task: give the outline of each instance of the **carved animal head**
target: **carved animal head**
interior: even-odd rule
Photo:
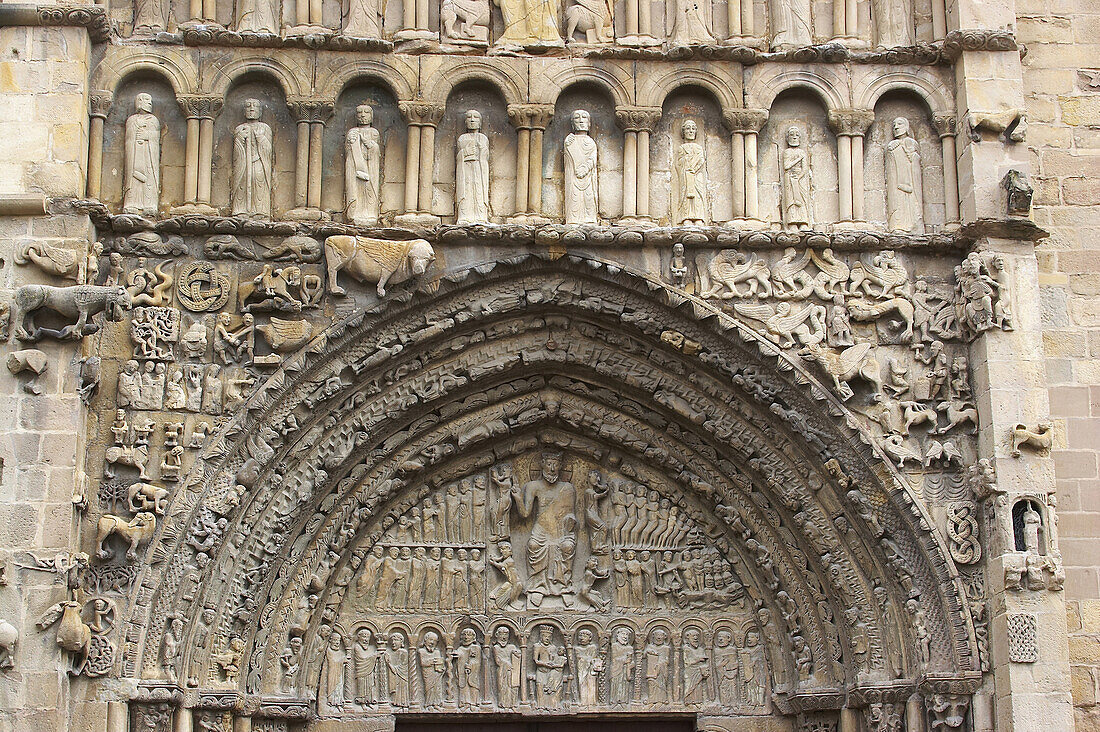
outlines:
[[[424,240],[416,240],[410,245],[407,255],[410,272],[414,275],[419,276],[424,274],[435,259],[435,254],[431,244]]]
[[[123,286],[116,286],[113,290],[109,298],[110,303],[124,310],[131,310],[133,305],[132,297]]]

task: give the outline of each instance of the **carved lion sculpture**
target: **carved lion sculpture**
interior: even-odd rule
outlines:
[[[138,546],[152,538],[156,528],[156,519],[153,513],[145,511],[137,514],[132,520],[128,521],[118,516],[106,514],[100,518],[97,527],[97,556],[102,559],[110,558],[113,554],[105,547],[105,542],[111,535],[118,534],[128,543],[127,558],[132,560],[136,559]]]
[[[69,287],[57,287],[45,285],[24,285],[17,290],[14,299],[15,306],[22,319],[16,334],[20,340],[35,342],[47,336],[62,340],[76,340],[98,331],[102,326],[89,322],[93,316],[110,308],[116,311],[129,310],[132,306],[131,298],[124,288],[119,286],[78,285]],[[35,314],[44,308],[76,322],[58,329],[53,329],[35,325]]]
[[[325,240],[324,246],[330,292],[335,295],[345,295],[345,290],[338,285],[337,274],[342,270],[358,281],[376,284],[378,297],[386,296],[385,286],[390,283],[397,284],[424,275],[435,259],[435,251],[427,240],[419,239],[404,241],[391,241],[360,236],[334,235]]]
[[[1053,439],[1053,424],[1049,422],[1041,422],[1033,429],[1022,423],[1015,425],[1012,435],[1011,444],[1011,453],[1013,457],[1021,457],[1021,447],[1026,446],[1037,451],[1047,451],[1052,447]]]
[[[139,481],[130,485],[128,489],[128,499],[132,510],[136,512],[151,511],[157,514],[163,514],[165,510],[169,491],[164,487],[149,483]]]

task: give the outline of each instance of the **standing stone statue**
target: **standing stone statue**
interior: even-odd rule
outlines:
[[[709,223],[705,151],[703,146],[698,140],[698,124],[690,119],[682,123],[681,134],[683,141],[676,150],[675,159],[675,175],[673,183],[673,219],[677,225],[703,226]]]
[[[496,42],[496,46],[520,46],[541,45],[560,46],[564,45],[558,29],[557,9],[558,5],[557,0],[492,0],[498,6],[502,15],[505,27],[504,31]]]
[[[427,631],[418,652],[423,679],[424,695],[423,700],[424,706],[430,709],[442,708],[444,701],[444,681],[446,673],[446,665],[442,649],[439,646],[439,635],[433,631]]]
[[[232,165],[231,211],[233,215],[249,215],[266,218],[271,216],[273,177],[273,141],[271,127],[260,120],[261,107],[258,99],[247,99],[244,106],[245,122],[235,128]]]
[[[572,483],[560,480],[561,454],[547,453],[543,455],[540,477],[525,483],[514,497],[516,507],[522,518],[535,517],[527,547],[528,579],[527,594],[533,605],[538,606],[546,595],[571,599],[573,563],[576,546],[577,519],[575,513],[575,489]]]
[[[574,648],[576,663],[575,676],[576,674],[580,702],[583,707],[593,707],[599,703],[599,681],[604,669],[603,660],[600,655],[600,648],[594,641],[593,632],[587,628],[582,628],[577,633],[577,642]]]
[[[711,6],[709,0],[674,0],[674,16],[670,41],[676,44],[711,44],[716,43],[716,38],[711,30],[710,15]]]
[[[133,34],[150,34],[166,30],[166,3],[162,0],[135,0],[134,9],[134,21]]]
[[[913,46],[913,16],[911,0],[872,0],[872,19],[876,32],[876,44],[880,47]]]
[[[521,678],[521,651],[511,640],[511,630],[506,626],[502,625],[497,627],[493,633],[494,641],[492,649],[492,656],[496,671],[498,698],[498,705],[504,708],[514,708],[518,701]]]
[[[341,634],[335,631],[330,634],[325,656],[325,669],[322,681],[321,699],[332,709],[341,709],[345,704],[346,698],[345,694],[347,655]]]
[[[442,40],[458,43],[466,43],[483,44],[487,43],[489,35],[490,13],[489,0],[442,0],[440,7],[440,20]]]
[[[343,30],[344,35],[363,38],[382,38],[382,22],[384,3],[377,0],[350,0],[349,10]]]
[[[572,116],[572,133],[566,136],[564,143],[565,174],[564,179],[564,205],[565,223],[570,224],[598,224],[598,178],[597,145],[590,135],[591,116],[588,111],[582,109],[574,112]]]
[[[271,0],[237,0],[237,14],[235,30],[242,33],[271,34],[278,34],[280,26],[275,3]]]
[[[380,214],[381,151],[379,131],[372,126],[373,110],[369,104],[361,104],[356,109],[357,126],[350,128],[346,136],[345,185],[345,214],[347,220],[357,225],[368,226],[376,224]]]
[[[575,33],[579,30],[585,34],[585,39],[588,44],[614,43],[613,3],[608,0],[572,0],[565,11],[566,21],[566,31],[565,38],[567,42],[571,42]]]
[[[806,46],[812,45],[812,36],[811,5],[810,0],[770,0],[771,16],[773,20],[773,36],[772,45],[777,48]]]
[[[135,98],[135,113],[129,116],[125,125],[125,159],[123,212],[128,213],[154,215],[158,212],[160,181],[160,122],[152,113],[152,96],[146,93],[138,93]]]
[[[368,628],[362,627],[356,631],[356,638],[352,653],[353,658],[354,684],[354,703],[364,706],[377,704],[379,685],[378,671],[380,656],[380,652],[372,646],[373,636],[372,631]]]
[[[812,177],[807,149],[802,146],[802,134],[800,128],[792,127],[787,130],[786,140],[787,146],[781,157],[782,222],[786,230],[809,230],[813,222]]]
[[[909,120],[899,116],[892,122],[893,139],[887,144],[885,165],[886,173],[887,230],[914,233],[923,233],[923,192],[921,159],[918,142],[911,136]]]
[[[489,139],[481,130],[482,124],[482,115],[476,110],[468,110],[465,115],[465,123],[467,132],[459,136],[457,143],[456,166],[456,190],[457,224],[489,223]]]

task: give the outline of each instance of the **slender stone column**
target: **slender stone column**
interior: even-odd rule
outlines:
[[[625,0],[625,14],[626,36],[637,36],[639,33],[639,0]]]
[[[87,168],[86,193],[89,199],[99,199],[101,191],[103,132],[105,119],[109,112],[113,102],[113,93],[106,91],[97,91],[90,95],[90,107],[89,142]]]
[[[299,120],[297,124],[297,142],[295,168],[295,209],[304,208],[307,204],[309,145],[309,121]]]
[[[956,147],[956,117],[952,114],[934,115],[933,122],[940,137],[941,144],[944,181],[945,227],[953,228],[959,224],[959,198]]]
[[[295,177],[295,208],[286,214],[288,218],[299,220],[319,220],[327,217],[321,210],[321,195],[323,136],[324,126],[333,114],[334,104],[326,99],[298,99],[288,100],[288,108],[297,122],[298,132]]]
[[[296,11],[296,25],[301,26],[305,26],[309,24],[310,18],[309,8],[311,0],[297,0],[295,9]]]
[[[829,111],[829,124],[838,139],[838,154],[839,220],[844,222],[864,221],[864,136],[874,120],[873,110],[857,109],[840,109]]]
[[[768,119],[768,110],[754,109],[736,109],[723,112],[723,122],[731,132],[731,140],[733,175],[733,220],[740,226],[758,227],[763,223],[760,219],[758,197],[758,133]]]
[[[184,205],[172,208],[172,213],[214,213],[215,209],[210,206],[213,146],[213,121],[224,105],[220,97],[197,95],[179,95],[176,100],[187,120],[187,131],[184,182]]]
[[[651,130],[642,128],[638,132],[638,210],[640,216],[650,217],[650,148]]]
[[[189,17],[192,22],[201,22],[203,18],[203,0],[190,0],[189,5]]]
[[[409,214],[415,213],[417,208],[419,176],[420,136],[421,129],[419,125],[409,124],[407,134],[405,179],[404,187],[405,191],[405,212]]]
[[[438,217],[431,215],[431,203],[434,167],[434,144],[436,128],[444,115],[444,107],[421,102],[399,102],[399,107],[409,126],[406,156],[405,213],[397,218],[399,222],[408,225],[438,223]]]
[[[637,160],[637,131],[628,129],[624,133],[623,172],[623,189],[622,217],[635,217],[637,213],[637,185],[638,181]]]
[[[202,0],[202,18],[207,22],[216,22],[216,0]]]
[[[106,728],[107,732],[128,732],[129,728],[129,713],[127,701],[111,701],[107,703],[107,713]]]
[[[554,105],[530,104],[513,104],[508,106],[508,117],[518,131],[515,218],[521,221],[527,221],[541,216],[542,190],[543,134],[553,115]]]
[[[191,709],[186,707],[177,707],[174,722],[174,732],[193,732],[193,719]]]
[[[403,0],[403,30],[415,30],[417,26],[416,10],[417,0]]]
[[[945,38],[947,34],[947,17],[945,0],[932,0],[932,12],[933,40],[941,40]]]
[[[649,218],[650,139],[652,132],[660,121],[662,112],[660,108],[636,107],[623,107],[616,110],[616,119],[618,124],[624,131],[623,213],[623,219],[633,219],[632,223],[640,223],[639,219]]]
[[[252,718],[248,715],[234,715],[233,724],[233,732],[251,732],[252,726]]]

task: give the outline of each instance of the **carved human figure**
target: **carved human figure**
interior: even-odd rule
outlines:
[[[1026,551],[1031,554],[1040,554],[1040,546],[1039,533],[1042,522],[1040,515],[1029,500],[1022,515],[1024,546]]]
[[[777,48],[800,46],[808,46],[812,44],[812,34],[811,5],[810,0],[770,0],[773,35],[772,45]]]
[[[600,653],[600,648],[594,641],[593,632],[587,628],[582,628],[577,633],[577,642],[574,648],[574,652],[576,660],[576,668],[575,672],[578,684],[579,698],[582,707],[591,707],[598,704],[599,677],[604,671],[604,663]]]
[[[889,231],[920,233],[924,232],[922,166],[919,145],[911,134],[909,121],[903,117],[897,117],[892,124],[893,139],[887,144],[885,165],[886,179],[887,227]]]
[[[424,686],[424,706],[429,709],[434,709],[442,707],[444,702],[444,678],[446,674],[446,664],[443,651],[440,647],[438,633],[431,631],[427,631],[417,652],[419,657]]]
[[[607,611],[611,604],[611,600],[595,589],[595,584],[610,577],[612,572],[608,569],[601,571],[598,558],[592,555],[586,562],[584,571],[583,580],[579,596],[596,610]]]
[[[425,547],[419,546],[414,549],[410,560],[408,605],[409,609],[421,608],[424,604],[424,589],[428,558]]]
[[[166,4],[161,0],[135,0],[134,9],[134,22],[133,31],[134,35],[155,33],[166,29]]]
[[[742,694],[742,701],[750,706],[759,707],[764,706],[766,678],[767,671],[766,667],[765,650],[756,631],[751,630],[746,633],[743,647],[740,652],[743,689]]]
[[[371,549],[370,553],[364,558],[358,579],[356,583],[356,589],[364,604],[373,603],[375,599],[375,591],[378,584],[381,568],[385,561],[384,548],[381,544],[376,544]]]
[[[396,603],[399,585],[403,584],[405,578],[399,571],[400,547],[393,546],[388,549],[387,556],[381,566],[380,576],[377,594],[377,603],[384,607],[396,607]]]
[[[509,517],[512,505],[512,498],[515,482],[511,463],[502,463],[493,467],[490,474],[493,484],[496,488],[496,497],[492,504],[493,517],[490,535],[496,539],[507,539],[510,535],[510,522]]]
[[[536,706],[543,709],[559,709],[562,703],[565,671],[567,660],[564,650],[553,641],[553,628],[549,625],[541,625],[539,629],[539,635],[533,650],[534,673],[530,680],[534,682],[534,694]]]
[[[677,225],[702,226],[709,223],[706,163],[704,146],[698,141],[699,130],[696,120],[689,119],[684,121],[681,127],[682,143],[677,147],[675,157],[675,173],[673,191],[673,217]]]
[[[571,122],[573,131],[564,139],[564,214],[566,224],[598,224],[599,209],[598,202],[598,174],[597,145],[590,135],[591,117],[587,110],[579,109],[572,114]]]
[[[152,113],[152,96],[146,93],[138,93],[135,98],[135,112],[127,118],[125,125],[125,155],[123,212],[146,215],[156,215],[159,204],[160,180],[160,144],[161,128],[159,120]],[[148,0],[153,4],[157,0]]]
[[[258,99],[247,99],[244,104],[245,122],[235,128],[233,140],[231,203],[231,214],[262,217],[270,217],[273,179],[273,140],[271,127],[260,120],[261,104]],[[264,0],[258,0],[262,5]]]
[[[344,35],[365,38],[382,38],[382,15],[381,10],[384,5],[385,0],[350,0],[348,14],[343,30]]]
[[[717,675],[717,688],[720,702],[727,706],[735,706],[740,703],[741,698],[740,685],[740,671],[739,650],[733,642],[733,635],[729,630],[721,629],[715,635],[714,659]]]
[[[176,683],[178,671],[184,633],[184,627],[183,618],[174,615],[169,622],[165,633],[161,663],[165,676],[170,682]]]
[[[528,582],[526,587],[528,599],[537,607],[546,595],[562,597],[567,603],[571,600],[573,563],[576,547],[577,519],[575,513],[576,492],[572,483],[560,480],[562,456],[556,453],[546,453],[542,455],[541,476],[528,482],[513,495],[518,513],[524,518],[535,517],[527,547]]]
[[[872,19],[876,33],[876,46],[881,47],[913,46],[913,16],[911,0],[872,0],[871,9]]]
[[[378,222],[380,211],[381,151],[379,131],[373,127],[373,108],[366,103],[356,107],[357,125],[349,129],[345,142],[345,216],[349,222],[362,226],[371,226]]]
[[[409,681],[409,657],[403,635],[398,632],[392,632],[389,637],[389,644],[384,653],[383,659],[385,666],[387,678],[387,686],[390,696],[390,701],[393,706],[401,708],[408,707],[410,694]]]
[[[290,637],[287,647],[280,656],[280,663],[283,673],[281,684],[281,690],[285,693],[292,693],[296,692],[297,676],[300,669],[303,641],[301,636],[295,635]]]
[[[525,586],[518,573],[510,543],[504,541],[500,546],[501,559],[489,558],[489,563],[494,566],[505,579],[493,589],[489,597],[499,609],[507,608],[517,600],[525,591]]]
[[[465,127],[467,131],[458,137],[456,160],[456,188],[457,224],[484,223],[489,222],[489,139],[482,131],[482,117],[480,112],[470,109],[465,114]]]
[[[613,631],[609,657],[609,702],[614,705],[625,705],[631,702],[636,663],[631,635],[628,629],[620,627]]]
[[[485,579],[486,563],[480,549],[472,548],[469,554],[468,568],[470,604],[473,609],[480,610],[485,610]]]
[[[511,640],[511,632],[508,627],[503,625],[496,628],[493,634],[492,658],[496,673],[497,697],[499,706],[503,708],[514,708],[518,702],[521,680],[521,651]]]
[[[646,669],[645,675],[646,685],[646,697],[649,703],[667,703],[669,699],[669,674],[671,659],[671,646],[667,631],[661,628],[656,628],[652,633],[649,641],[644,650]]]
[[[700,705],[710,700],[709,687],[710,681],[709,654],[702,642],[700,631],[695,628],[689,628],[684,632],[683,647],[683,670],[684,684],[683,699],[686,705]]]
[[[482,698],[482,662],[481,647],[477,641],[475,631],[468,627],[460,632],[460,645],[452,653],[454,660],[458,694],[459,707],[471,708],[479,705]]]
[[[352,665],[354,677],[354,703],[364,706],[374,705],[379,701],[378,692],[380,687],[378,673],[380,657],[380,651],[373,646],[373,633],[369,628],[363,627],[357,630],[352,652]]]
[[[711,6],[709,0],[674,0],[673,10],[674,14],[670,41],[676,44],[709,44],[716,43],[716,39],[711,30],[710,14]]]
[[[487,42],[489,36],[490,10],[488,0],[442,0],[440,7],[440,23],[443,40],[460,43],[475,43],[482,44]]]
[[[789,127],[786,134],[787,146],[783,152],[781,161],[782,207],[782,222],[785,228],[791,230],[807,230],[813,225],[813,196],[812,175],[809,156],[807,150],[802,144],[802,131],[796,127]]]
[[[320,695],[331,709],[341,709],[345,704],[345,697],[347,654],[345,649],[342,635],[334,630],[330,635],[328,640],[325,657],[325,668]]]
[[[613,3],[608,0],[572,0],[565,10],[566,26],[565,38],[567,42],[572,42],[575,33],[579,30],[585,34],[585,40],[588,44],[613,43],[614,37]]]
[[[272,0],[239,0],[236,4],[236,31],[241,33],[278,34],[280,25],[275,4]]]
[[[500,9],[505,27],[504,31],[498,39],[496,45],[505,47],[543,45],[562,46],[563,42],[558,29],[557,11],[558,3],[554,0],[492,0]]]

